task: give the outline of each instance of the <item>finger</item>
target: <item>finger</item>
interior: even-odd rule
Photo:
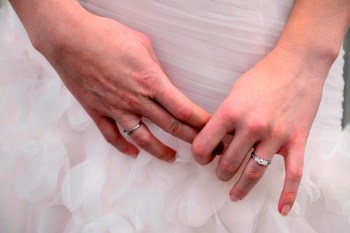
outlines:
[[[247,163],[245,168],[239,179],[233,187],[230,192],[230,196],[232,201],[236,201],[241,200],[248,194],[257,183],[261,179],[267,168],[267,166],[259,165],[254,159],[250,158]],[[254,151],[254,154],[265,160],[270,161],[276,152],[279,148],[279,144],[272,140],[270,141],[266,141],[259,143]]]
[[[175,117],[180,120],[196,128],[202,128],[206,124],[210,117],[210,114],[192,102],[180,91],[166,78],[164,73],[160,72],[163,77],[161,80],[163,80],[158,87],[154,96],[155,100],[164,108],[168,111]]]
[[[149,153],[158,158],[165,161],[169,162],[173,162],[175,159],[176,151],[169,147],[164,144],[155,137],[153,135],[144,123],[133,133],[128,135],[136,144]],[[129,120],[120,121],[123,128],[128,130],[136,126],[140,121],[140,117],[132,115],[126,115],[125,118]]]
[[[164,130],[172,135],[185,141],[191,143],[197,135],[199,133],[195,129],[186,124],[185,124],[174,117],[168,112],[156,103],[152,102],[152,103],[146,106],[145,109],[141,109],[141,114],[150,120]]]
[[[221,157],[216,171],[218,178],[224,181],[230,180],[239,169],[241,166],[247,155],[253,146],[256,140],[255,138],[245,133],[236,133],[233,138],[233,139],[228,147]]]
[[[284,185],[280,198],[278,208],[280,213],[285,216],[289,213],[296,199],[299,186],[301,181],[303,168],[304,146],[294,146],[289,149],[288,153],[285,157],[285,161],[286,173]]]
[[[120,133],[120,132],[114,120],[110,118],[106,117],[98,116],[100,117],[94,116],[93,119],[96,124],[96,125],[104,137],[107,142],[108,142],[121,152],[136,158],[139,152],[139,151],[136,146],[135,146],[124,138]]]
[[[232,131],[232,129],[226,127],[227,123],[223,118],[218,115],[220,114],[214,114],[213,116],[201,131],[195,139],[192,144],[192,152],[195,159],[198,163],[204,165],[210,162],[213,152],[218,145],[228,132]]]

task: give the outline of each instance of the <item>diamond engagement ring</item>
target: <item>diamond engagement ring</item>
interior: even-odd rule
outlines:
[[[126,135],[130,135],[134,133],[139,127],[140,129],[140,127],[143,123],[141,119],[140,121],[137,125],[132,128],[128,130],[124,130],[124,134]]]
[[[255,154],[254,153],[253,151],[251,154],[251,156],[254,160],[256,162],[260,165],[265,166],[267,166],[271,164],[271,161],[268,161],[263,159],[259,157]]]

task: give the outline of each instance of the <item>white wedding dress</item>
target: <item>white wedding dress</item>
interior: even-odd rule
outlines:
[[[288,217],[282,217],[276,209],[284,178],[283,160],[277,155],[264,177],[245,200],[235,203],[230,201],[228,193],[235,179],[227,183],[219,181],[214,174],[216,162],[204,167],[196,164],[192,158],[189,145],[167,134],[147,121],[153,133],[178,151],[176,164],[168,164],[158,160],[143,151],[136,160],[122,154],[106,143],[90,118],[63,85],[55,72],[40,54],[33,49],[25,32],[8,3],[2,2],[0,9],[0,223],[0,233],[229,233],[309,233],[313,232],[330,233],[350,233],[350,128],[341,129],[343,90],[342,70],[344,54],[342,50],[332,68],[324,88],[323,98],[308,141],[305,158],[304,174],[296,204]],[[85,0],[80,3],[94,13],[115,19],[150,36],[157,54],[166,72],[174,84],[195,102],[212,113],[225,97],[236,80],[272,49],[281,32],[293,4],[292,0],[127,0]]]

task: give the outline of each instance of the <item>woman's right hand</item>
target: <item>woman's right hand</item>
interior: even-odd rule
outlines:
[[[44,55],[59,74],[63,82],[92,118],[107,141],[121,151],[132,156],[137,156],[139,149],[122,136],[117,125],[127,130],[132,128],[139,123],[142,117],[147,118],[164,130],[177,137],[191,143],[197,134],[197,129],[202,128],[211,116],[199,107],[194,104],[177,89],[168,79],[155,55],[148,37],[113,20],[96,16],[83,10],[79,18],[76,14],[73,20],[64,20],[52,30],[48,40],[42,41],[39,36],[35,44],[37,49]],[[129,135],[137,145],[160,159],[167,161],[174,161],[176,153],[173,149],[165,145],[152,134],[144,123],[133,134]]]

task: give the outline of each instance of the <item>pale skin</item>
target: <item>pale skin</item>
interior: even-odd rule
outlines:
[[[221,157],[217,169],[217,176],[224,181],[230,180],[241,166],[249,151],[253,148],[256,155],[266,160],[271,160],[276,153],[284,157],[286,173],[284,186],[280,198],[278,208],[282,215],[287,215],[295,202],[302,175],[305,144],[319,105],[326,76],[332,64],[338,55],[342,40],[349,26],[350,20],[350,0],[297,0],[282,34],[275,48],[263,59],[237,81],[229,94],[200,133],[193,142],[192,148],[195,159],[201,164],[207,164],[211,159],[211,152],[225,136],[228,133],[234,133],[233,139]],[[230,197],[234,202],[245,198],[266,171],[266,167],[258,164],[251,158],[246,165],[242,174],[230,191]]]
[[[172,85],[161,68],[147,36],[115,21],[90,14],[74,0],[10,0],[26,29],[35,48],[42,53],[56,70],[67,87],[90,115],[105,138],[120,151],[136,157],[139,151],[137,145],[155,156],[166,161],[174,161],[176,152],[153,136],[146,126],[142,125],[131,137],[135,144],[127,141],[120,133],[117,124],[124,129],[129,129],[136,125],[142,117],[146,117],[166,131],[192,144],[192,151],[197,162],[204,165],[213,159],[212,155],[227,134],[233,134],[233,139],[229,142],[221,156],[217,170],[217,176],[224,181],[230,180],[242,165],[249,151],[253,148],[256,155],[266,160],[271,160],[276,153],[282,155],[285,161],[286,173],[285,181],[278,206],[279,212],[287,216],[295,200],[302,175],[305,144],[321,98],[323,85],[328,72],[338,53],[343,39],[350,22],[350,0],[297,0],[282,34],[275,48],[263,59],[237,81],[227,97],[212,116],[194,104]],[[247,195],[264,174],[266,168],[249,159],[239,179],[231,189],[230,196],[233,201],[241,200]],[[198,135],[197,129],[202,129]]]
[[[99,17],[89,13],[74,0],[39,0],[25,1],[13,0],[11,2],[24,25],[34,46],[42,53],[56,70],[64,83],[92,118],[107,141],[126,154],[136,157],[139,152],[138,146],[160,159],[170,162],[175,160],[176,151],[169,147],[153,136],[145,124],[130,136],[134,143],[128,142],[120,132],[116,123],[123,129],[130,129],[139,123],[141,117],[145,117],[152,121],[161,128],[179,138],[191,143],[197,134],[197,129],[201,129],[211,116],[194,104],[177,89],[171,83],[163,71],[154,53],[150,42],[147,36],[110,19]]]

